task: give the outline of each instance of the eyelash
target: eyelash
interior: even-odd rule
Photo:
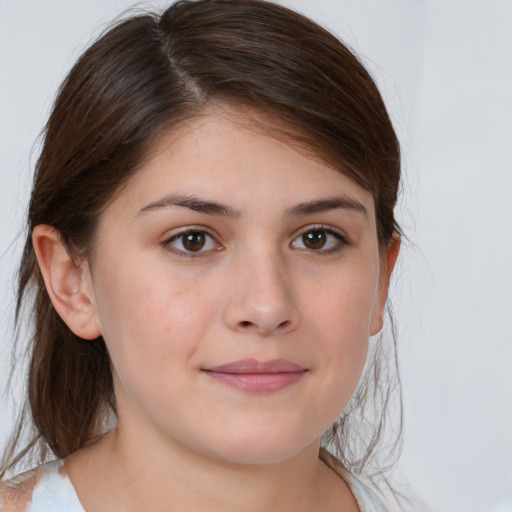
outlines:
[[[165,240],[161,244],[165,249],[179,257],[191,258],[204,257],[206,253],[221,251],[224,247],[216,241],[214,236],[206,229],[198,226],[197,228],[191,227],[173,235]],[[323,225],[309,225],[301,230],[294,238],[291,243],[292,248],[294,242],[301,239],[306,233],[321,232],[332,237],[336,238],[337,242],[334,247],[314,249],[306,247],[301,247],[296,249],[302,250],[321,255],[331,255],[342,251],[346,246],[350,245],[346,237],[329,226]],[[213,243],[216,247],[205,250],[192,251],[184,249],[179,249],[172,246],[173,242],[180,240],[183,248],[184,237],[190,234],[196,234],[203,235]],[[204,244],[208,244],[207,240]],[[326,244],[330,243],[327,240]]]

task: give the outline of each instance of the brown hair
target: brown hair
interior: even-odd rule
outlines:
[[[86,343],[70,331],[52,306],[39,270],[30,238],[33,228],[39,224],[49,224],[58,230],[70,253],[78,259],[91,255],[97,221],[108,202],[137,169],[158,136],[176,124],[200,114],[210,103],[249,107],[281,121],[281,125],[290,127],[285,135],[300,146],[346,174],[374,195],[378,235],[381,246],[388,245],[399,231],[394,216],[400,173],[399,146],[385,107],[372,78],[351,51],[329,32],[294,11],[263,0],[185,0],[176,2],[162,14],[148,13],[133,16],[114,25],[79,58],[60,88],[44,133],[44,143],[36,168],[29,209],[26,241],[19,272],[16,322],[18,326],[25,306],[34,312],[28,385],[29,413],[23,414],[0,471],[15,465],[36,447],[42,460],[48,455],[48,447],[59,459],[67,456],[97,437],[116,405],[108,356],[102,337]],[[348,468],[360,473],[376,448],[383,427],[381,409],[375,416],[375,425],[367,417],[366,436],[357,430],[365,402],[380,397],[385,407],[393,383],[379,380],[379,356],[373,359],[348,409],[325,437]],[[35,432],[26,448],[16,455],[24,422],[30,414]],[[359,448],[349,448],[352,438],[357,437]]]

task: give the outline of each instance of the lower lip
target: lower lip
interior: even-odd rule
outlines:
[[[210,371],[205,372],[212,378],[226,385],[246,392],[257,393],[274,392],[280,390],[293,384],[300,380],[307,371],[293,372],[271,373],[229,373]]]

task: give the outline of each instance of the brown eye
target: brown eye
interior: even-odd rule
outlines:
[[[302,232],[291,244],[292,248],[314,251],[318,252],[320,254],[329,254],[343,248],[348,245],[347,239],[343,235],[332,229],[312,226],[311,229]]]
[[[184,249],[188,250],[193,252],[201,250],[205,246],[206,238],[204,232],[189,232],[183,236],[183,241],[182,241]]]
[[[175,253],[180,256],[189,256],[200,255],[207,252],[220,249],[221,247],[210,234],[201,230],[191,230],[189,229],[173,236],[169,239],[163,242],[163,246],[170,251]]]
[[[317,250],[323,248],[327,241],[327,235],[325,231],[317,230],[307,232],[302,235],[302,239],[304,246],[310,249]]]

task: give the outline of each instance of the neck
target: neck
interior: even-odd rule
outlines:
[[[133,470],[128,481],[137,483],[137,489],[133,489],[146,506],[150,501],[154,503],[150,510],[169,510],[169,504],[176,504],[176,509],[215,512],[238,512],[242,510],[249,512],[259,512],[271,510],[290,511],[313,510],[307,505],[318,492],[318,445],[312,445],[286,461],[270,464],[242,464],[223,460],[199,453],[181,445],[163,442],[155,437],[150,445],[134,446],[126,432],[121,429],[113,437],[113,459],[119,466]]]
[[[147,510],[173,512],[180,510],[187,510],[215,512],[266,512],[273,510],[292,512],[331,510],[344,510],[343,503],[351,505],[347,510],[355,510],[353,499],[345,484],[318,459],[318,443],[311,444],[287,460],[269,464],[241,464],[203,455],[186,447],[163,442],[156,437],[142,444],[138,436],[131,436],[129,431],[121,427],[112,431],[99,442],[79,452],[68,460],[67,466],[70,477],[84,506],[88,512],[99,510],[124,511]]]

